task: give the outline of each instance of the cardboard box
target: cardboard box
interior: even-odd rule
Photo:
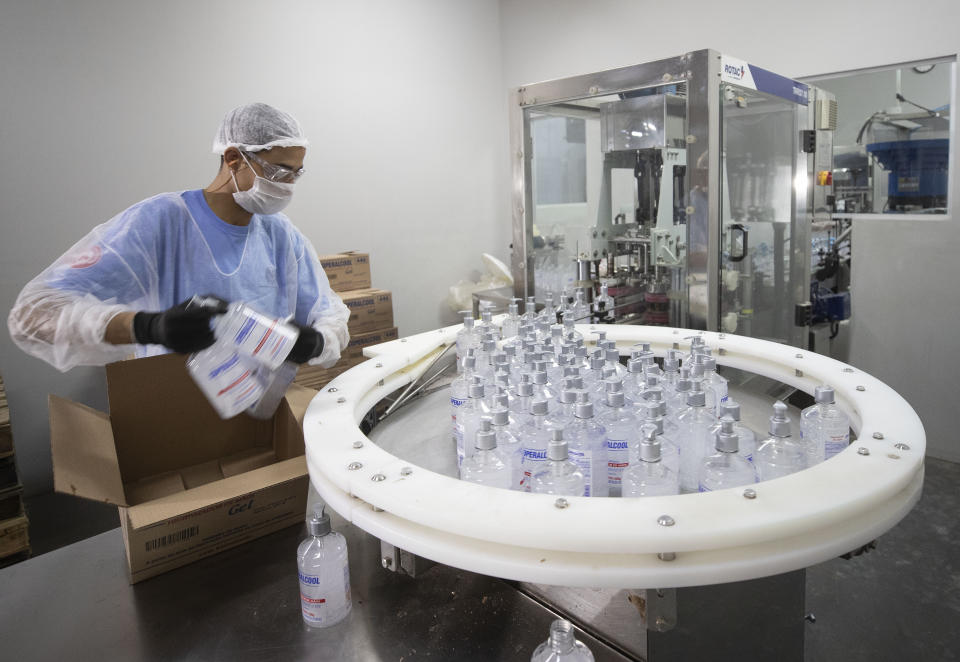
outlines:
[[[271,420],[257,420],[243,414],[228,420],[220,419],[187,373],[182,355],[167,355],[110,364],[106,367],[110,415],[56,396],[50,396],[51,443],[56,491],[118,505],[132,584],[279,529],[303,522],[308,486],[301,421],[314,391],[293,385]]]
[[[326,274],[332,289],[337,292],[371,288],[371,278],[369,254],[350,251],[344,253],[320,256],[319,260]]]
[[[348,326],[351,335],[369,332],[393,327],[392,295],[390,291],[373,288],[354,290],[340,293],[341,298],[350,311]]]
[[[366,360],[363,354],[364,347],[398,339],[398,331],[396,327],[391,327],[360,334],[351,334],[349,345],[341,353],[341,360],[331,368],[305,365],[300,368],[295,379],[296,383],[311,389],[318,390],[338,376],[347,370]]]

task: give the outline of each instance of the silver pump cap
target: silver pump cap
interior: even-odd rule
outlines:
[[[574,356],[580,359],[584,359],[587,354],[587,350],[586,346],[581,344],[577,344],[574,348]]]
[[[509,397],[507,393],[499,393],[494,399],[494,406],[498,407],[509,408]]]
[[[706,405],[705,397],[705,393],[701,390],[699,382],[692,382],[691,389],[688,393],[686,399],[687,406],[702,407]]]
[[[590,359],[590,366],[592,370],[599,371],[604,368],[604,359],[595,357]]]
[[[493,354],[493,363],[496,365],[503,365],[508,363],[509,359],[505,351],[498,351]]]
[[[547,415],[548,411],[548,404],[547,400],[543,399],[534,400],[531,406],[531,414],[535,416],[543,416]]]
[[[778,400],[773,406],[774,414],[770,419],[770,424],[769,431],[771,435],[778,437],[788,437],[791,435],[790,420],[787,415],[788,409],[787,405]]]
[[[469,386],[468,391],[468,397],[474,399],[483,398],[485,389],[483,384],[474,383]]]
[[[532,374],[532,380],[533,384],[542,385],[547,384],[548,380],[548,376],[546,372],[541,370],[538,370]]]
[[[555,324],[555,325],[550,326],[550,338],[562,338],[563,332],[563,326]]]
[[[529,397],[533,395],[533,383],[529,381],[529,374],[525,374],[521,376],[521,382],[517,384],[516,390],[518,397]]]
[[[616,376],[616,369],[612,366],[607,366],[605,365],[601,371],[601,376],[602,380],[608,380]]]
[[[665,372],[677,372],[679,369],[679,361],[675,358],[669,357],[664,360],[664,368],[663,368]]]
[[[693,382],[691,380],[680,378],[677,382],[674,389],[678,392],[691,392]]]
[[[476,435],[475,446],[476,450],[492,450],[496,448],[496,433],[491,428],[493,420],[489,417],[485,416],[480,419],[479,429]]]
[[[547,456],[548,460],[561,461],[566,461],[568,458],[568,445],[567,441],[563,440],[563,431],[558,429],[553,431],[553,439],[548,443]]]
[[[739,451],[739,435],[734,431],[735,421],[731,416],[724,416],[720,422],[720,428],[717,433],[715,446],[717,451],[725,453],[733,453]]]
[[[732,400],[728,400],[721,404],[721,412],[722,416],[729,416],[735,421],[741,421],[741,404]]]
[[[492,320],[492,312],[488,310],[483,310],[485,311],[481,311],[481,320],[485,322],[491,322]]]
[[[331,532],[330,516],[325,513],[325,504],[316,504],[313,511],[306,519],[308,534],[312,536],[325,536]]]
[[[642,361],[638,358],[632,358],[628,363],[628,371],[632,374],[642,373],[644,369],[644,365]]]
[[[698,362],[692,364],[690,368],[690,375],[693,380],[698,380],[702,378],[704,373],[704,365]]]
[[[577,393],[573,390],[564,390],[559,394],[559,399],[560,403],[567,405],[571,404],[575,404],[577,400]]]
[[[584,384],[582,376],[577,375],[573,376],[567,377],[564,381],[565,388],[577,390],[580,390],[584,388]]]
[[[646,386],[651,387],[658,387],[660,380],[658,375],[654,374],[647,374],[645,377],[645,382]]]
[[[605,393],[610,393],[623,392],[623,383],[621,379],[611,378],[604,379],[604,387]]]
[[[699,362],[705,372],[716,371],[716,359],[710,356],[702,355]]]
[[[515,302],[511,302],[508,307],[508,310],[511,317],[518,315],[519,311],[519,305]]]
[[[659,433],[655,425],[644,425],[641,430],[640,459],[645,462],[657,462],[661,460],[661,444],[657,437]]]
[[[588,419],[594,417],[594,407],[587,392],[581,391],[578,395],[577,403],[574,412],[575,417],[581,419]]]
[[[648,425],[656,427],[658,434],[663,434],[664,419],[657,404],[647,402],[644,406],[642,410],[644,417],[644,425]]]
[[[493,426],[501,427],[509,424],[509,410],[506,408],[498,404],[498,407],[491,412]]]
[[[509,359],[516,356],[517,348],[516,344],[505,344],[502,349],[505,354],[508,358],[509,363]]]
[[[475,320],[472,315],[468,315],[463,318],[463,326],[468,329],[472,329],[474,326]]]
[[[593,334],[597,336],[596,342],[597,342],[598,346],[600,342],[606,339],[606,332],[604,331],[594,331]]]
[[[605,354],[605,358],[607,362],[619,362],[620,355],[618,350],[610,348],[606,350]]]
[[[474,370],[476,366],[476,360],[475,356],[469,355],[462,359],[464,369]]]
[[[835,404],[835,393],[833,388],[828,385],[823,385],[815,387],[815,402],[819,404]]]
[[[573,377],[579,377],[580,373],[579,368],[574,365],[568,365],[564,367],[563,374],[564,378]]]
[[[620,408],[624,407],[625,400],[623,390],[619,391],[608,391],[606,394],[606,402],[609,407],[616,408]]]

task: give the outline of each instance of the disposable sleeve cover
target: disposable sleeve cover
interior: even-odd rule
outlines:
[[[342,300],[331,288],[313,247],[304,236],[304,248],[298,264],[299,284],[297,318],[305,318],[307,323],[323,335],[324,347],[320,355],[309,361],[309,365],[318,365],[324,368],[332,367],[340,359],[342,350],[347,347],[349,340],[348,324],[350,312]]]

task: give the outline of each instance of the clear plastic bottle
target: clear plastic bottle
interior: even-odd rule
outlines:
[[[563,389],[557,397],[557,407],[550,415],[550,419],[553,424],[558,427],[565,427],[573,421],[577,399],[577,391],[570,389]]]
[[[463,360],[461,373],[451,382],[450,389],[451,419],[451,424],[456,426],[457,412],[469,397],[468,389],[476,374],[476,360],[471,351]]]
[[[510,489],[512,482],[512,468],[504,460],[497,446],[496,433],[492,428],[492,417],[484,416],[480,421],[474,440],[474,453],[465,459],[460,467],[460,476],[462,480],[484,485],[506,489]]]
[[[644,366],[642,362],[639,358],[633,358],[628,361],[627,368],[627,374],[623,382],[625,398],[628,404],[636,408],[641,405],[644,400],[643,394],[646,388],[644,370]]]
[[[608,496],[609,492],[606,432],[603,426],[595,419],[593,405],[590,401],[588,393],[581,391],[577,395],[574,417],[564,428],[564,433],[567,440],[569,457],[578,465],[584,477],[584,496]]]
[[[687,408],[686,401],[687,397],[692,388],[693,382],[689,378],[689,369],[682,366],[679,370],[679,378],[675,384],[672,395],[665,393],[664,399],[667,409],[667,416],[675,419]]]
[[[828,385],[815,387],[815,404],[802,410],[800,420],[800,431],[801,441],[808,454],[808,466],[812,466],[839,453],[849,445],[850,422],[848,416],[836,406],[834,389]]]
[[[299,329],[281,319],[277,319],[260,313],[244,303],[235,302],[228,305],[227,312],[214,318],[213,331],[218,343],[235,350],[242,355],[271,370],[277,370],[286,359],[299,335]]]
[[[585,293],[582,289],[578,289],[575,295],[575,299],[570,317],[572,322],[583,324],[590,323],[590,317],[591,313],[589,304],[586,301]]]
[[[725,416],[731,417],[734,421],[734,431],[737,435],[739,440],[738,444],[740,457],[752,463],[754,454],[756,450],[756,433],[741,422],[741,407],[739,403],[733,400],[729,399],[722,404],[721,413]],[[721,426],[719,422],[711,428],[711,434],[715,436],[720,431]]]
[[[533,400],[534,388],[529,374],[523,374],[516,385],[513,393],[514,397],[510,402],[510,411],[520,424],[526,424],[529,420]]]
[[[739,454],[739,438],[735,430],[735,420],[729,416],[724,416],[720,422],[720,429],[716,435],[715,448],[717,452],[704,458],[701,462],[699,473],[699,492],[706,492],[753,484],[757,479],[755,470],[753,465]]]
[[[532,373],[533,393],[534,399],[541,398],[547,401],[549,410],[553,412],[557,410],[558,406],[556,399],[557,393],[549,382],[547,372],[543,370],[537,370]],[[541,364],[539,367],[544,367],[541,362],[537,362]]]
[[[305,624],[311,628],[325,628],[336,624],[348,616],[352,608],[347,543],[343,535],[332,531],[329,516],[325,513],[323,504],[317,504],[306,521],[308,535],[298,547],[297,556],[302,616]]]
[[[662,415],[663,403],[651,400],[646,403],[638,417],[641,421],[641,434],[645,425],[654,427],[660,446],[661,459],[677,476],[679,481],[680,463],[679,429],[674,421],[666,418]],[[639,445],[633,445],[630,450],[629,461],[631,465],[639,461]]]
[[[774,414],[770,419],[769,437],[760,442],[754,455],[754,465],[757,471],[758,481],[764,481],[788,475],[804,469],[806,465],[806,456],[802,446],[791,437],[790,419],[787,415],[788,407],[782,401],[777,401],[773,406]]]
[[[605,359],[605,367],[614,369],[616,374],[616,379],[623,381],[627,374],[626,368],[620,363],[620,358],[619,351],[615,348],[610,348],[605,351],[604,357]]]
[[[668,355],[664,358],[661,380],[661,387],[664,391],[665,399],[673,395],[676,390],[676,385],[679,379],[679,359],[674,356],[675,350],[669,350]]]
[[[563,325],[563,333],[562,338],[566,341],[572,342],[583,341],[583,336],[575,327],[575,318],[570,315],[564,316]]]
[[[492,429],[496,436],[497,447],[501,457],[510,469],[510,489],[519,490],[521,485],[522,473],[523,449],[520,437],[516,433],[511,421],[509,411],[501,406],[497,406],[491,413],[491,419]]]
[[[483,384],[475,382],[469,386],[467,401],[459,408],[454,428],[454,435],[457,445],[458,467],[462,466],[463,461],[473,453],[473,444],[468,441],[473,439],[479,427],[481,417],[489,415],[490,409],[484,399],[484,392],[485,388]]]
[[[568,445],[564,438],[564,433],[562,429],[553,429],[551,433],[551,439],[548,443],[545,462],[532,477],[530,492],[563,496],[582,496],[585,491],[584,477],[577,464],[569,458]]]
[[[662,460],[661,446],[658,436],[656,427],[651,425],[644,425],[641,429],[642,439],[639,445],[638,462],[631,464],[623,474],[622,497],[629,497],[676,495],[680,491],[678,474]]]
[[[456,335],[456,353],[458,372],[462,369],[462,360],[467,354],[467,350],[472,348],[476,350],[479,349],[480,338],[478,333],[475,330],[475,319],[470,315],[463,317],[463,327]]]
[[[556,308],[554,305],[554,300],[553,295],[548,293],[545,299],[545,304],[543,309],[538,313],[537,318],[538,322],[546,323],[548,326],[557,323]]]
[[[551,438],[551,434],[556,428],[548,420],[548,403],[542,399],[535,399],[531,407],[531,415],[529,420],[522,426],[519,434],[522,446],[522,465],[521,490],[529,492],[533,475],[543,466],[547,456],[547,446]]]
[[[536,323],[537,317],[535,298],[529,295],[526,299],[524,312],[521,316],[521,324],[527,324],[532,325]]]
[[[680,457],[680,479],[681,489],[685,492],[697,492],[699,488],[699,472],[701,460],[710,453],[713,446],[710,429],[716,422],[715,414],[706,407],[705,395],[697,382],[687,396],[688,408],[678,416]]]
[[[568,620],[558,619],[551,624],[549,638],[536,648],[531,658],[531,662],[594,662],[594,656],[583,643],[575,639],[573,626]]]
[[[622,474],[629,464],[630,447],[638,444],[639,421],[625,405],[624,395],[623,391],[613,391],[606,394],[607,409],[600,417],[599,421],[606,432],[607,459],[608,463],[607,474],[609,489],[609,497],[621,496]]]
[[[715,416],[720,417],[723,403],[727,401],[728,397],[728,384],[727,380],[719,375],[716,370],[716,361],[712,356],[701,355],[698,360],[703,369],[702,377],[703,389],[706,395],[707,407],[714,410]]]

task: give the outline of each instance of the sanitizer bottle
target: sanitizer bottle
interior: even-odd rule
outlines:
[[[531,662],[594,662],[595,658],[587,647],[581,642],[576,640],[572,623],[563,619],[557,619],[551,624],[549,638],[538,646],[531,658]]]
[[[329,515],[325,514],[323,504],[317,504],[312,514],[306,519],[308,535],[300,544],[297,554],[302,616],[306,626],[313,628],[325,628],[336,624],[348,616],[352,607],[347,546],[344,536],[331,530]]]

